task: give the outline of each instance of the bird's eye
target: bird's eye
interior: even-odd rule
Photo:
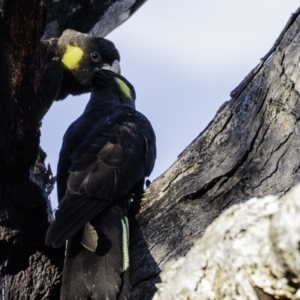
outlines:
[[[95,51],[96,52],[92,52],[91,55],[91,57],[94,63],[95,62],[97,63],[100,62],[101,57],[99,53]]]

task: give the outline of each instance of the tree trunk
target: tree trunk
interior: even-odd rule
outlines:
[[[131,257],[133,289],[132,299],[151,299],[155,291],[155,283],[160,281],[158,274],[169,260],[185,255],[211,222],[224,210],[234,204],[242,202],[252,197],[262,197],[269,194],[283,195],[294,185],[299,182],[300,176],[299,156],[300,152],[300,83],[299,79],[300,43],[300,9],[292,17],[273,47],[260,63],[231,94],[232,98],[220,108],[212,122],[184,151],[170,168],[150,185],[147,195],[147,201],[142,203],[141,210],[132,226],[130,251]]]
[[[39,124],[36,114],[36,108],[40,100],[37,96],[39,85],[39,39],[43,30],[44,1],[40,0],[14,1],[9,0],[1,2],[2,14],[0,32],[1,55],[0,60],[0,97],[1,101],[0,134],[0,169],[1,174],[0,195],[0,241],[1,299],[57,299],[58,289],[57,289],[62,260],[52,262],[50,257],[56,257],[61,250],[54,250],[44,245],[44,237],[48,226],[47,215],[47,201],[42,190],[30,180],[30,172],[39,154]],[[50,298],[49,285],[54,291]]]

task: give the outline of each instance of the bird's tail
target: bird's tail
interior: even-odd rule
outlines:
[[[113,204],[105,209],[88,223],[67,242],[61,292],[61,299],[68,300],[80,299],[115,300],[129,299],[130,291],[131,287],[129,273],[129,256],[128,252],[129,232],[127,217],[127,213],[129,201],[128,197]]]

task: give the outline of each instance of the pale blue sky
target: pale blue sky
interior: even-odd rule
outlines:
[[[156,133],[158,155],[155,168],[150,178],[152,181],[161,174],[175,161],[177,157],[209,123],[222,103],[230,99],[229,94],[269,50],[285,25],[290,16],[299,6],[299,0],[163,0],[148,0],[129,20],[106,37],[113,41],[120,52],[122,73],[135,87],[137,95],[137,109],[146,115],[151,122]],[[81,114],[89,98],[89,94],[78,97],[70,97],[62,102],[55,103],[43,120],[41,146],[48,155],[46,162],[50,163],[54,174],[56,173],[56,165],[63,135],[68,126]],[[50,196],[56,206],[56,189]]]

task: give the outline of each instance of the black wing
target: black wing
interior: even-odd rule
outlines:
[[[67,191],[59,206],[56,216],[56,220],[49,228],[46,238],[46,243],[57,247],[61,245],[70,237],[107,206],[115,200],[127,194],[130,194],[135,185],[142,179],[150,173],[153,167],[156,154],[155,151],[155,136],[151,125],[147,119],[141,114],[132,108],[126,107],[127,108],[121,109],[105,122],[98,122],[84,139],[73,152],[70,157],[71,163],[69,170],[70,174],[67,183]]]

